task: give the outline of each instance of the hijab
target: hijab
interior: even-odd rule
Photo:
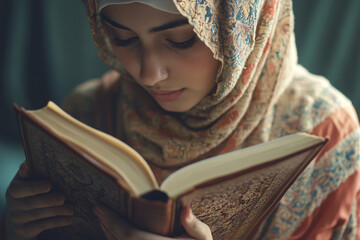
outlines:
[[[173,169],[210,156],[227,152],[247,146],[270,140],[270,132],[274,124],[271,117],[273,107],[292,80],[294,66],[296,65],[297,57],[294,39],[294,23],[291,0],[196,0],[173,0],[174,5],[179,13],[186,17],[197,35],[213,53],[213,57],[221,62],[216,79],[216,89],[190,110],[180,113],[167,112],[159,107],[151,97],[134,82],[113,53],[109,39],[104,33],[104,26],[100,16],[96,0],[83,0],[86,5],[94,39],[99,49],[99,56],[110,66],[121,73],[119,81],[119,98],[117,103],[118,121],[123,127],[117,129],[117,135],[143,155],[149,163],[162,169]]]
[[[99,14],[103,8],[104,8],[109,5],[118,4],[123,4],[136,3],[134,2],[145,4],[157,9],[163,11],[175,14],[180,14],[171,0],[96,0],[96,8],[97,14]]]

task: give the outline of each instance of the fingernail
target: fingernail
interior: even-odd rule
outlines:
[[[27,168],[27,164],[26,163],[22,163],[20,166],[19,171],[20,175],[23,176],[24,176]]]
[[[56,193],[55,197],[54,195],[56,204],[62,205],[64,204],[66,199],[65,197],[66,196],[61,193]]]
[[[186,218],[189,222],[190,221],[192,220],[194,215],[193,216],[192,210],[190,207],[189,210],[188,209]]]
[[[41,189],[42,188],[44,192],[49,192],[51,189],[51,184],[48,182],[44,183],[41,185]]]

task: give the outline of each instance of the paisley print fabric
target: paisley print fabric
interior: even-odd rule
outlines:
[[[126,142],[142,154],[151,166],[160,182],[176,168],[207,157],[263,142],[285,135],[301,131],[330,138],[329,143],[318,157],[305,171],[286,194],[279,205],[263,224],[255,237],[259,239],[360,239],[360,234],[357,226],[360,220],[359,121],[350,101],[330,85],[326,79],[311,74],[298,65],[294,37],[294,24],[291,0],[172,0],[179,12],[186,17],[198,36],[213,52],[213,56],[221,62],[221,66],[218,70],[216,89],[193,108],[183,113],[170,113],[161,109],[151,97],[135,83],[113,54],[109,41],[103,33],[103,24],[96,12],[94,0],[83,0],[86,6],[94,39],[99,49],[99,55],[105,62],[116,70],[107,74],[100,80],[95,80],[76,89],[64,103],[64,108],[77,118],[103,130],[112,129],[112,133]],[[105,99],[97,97],[98,88],[109,88],[108,93],[112,95],[111,107],[100,115],[96,108]],[[109,128],[109,122],[114,125]]]

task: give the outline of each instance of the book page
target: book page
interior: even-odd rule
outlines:
[[[315,145],[323,143],[326,139],[305,133],[297,133],[295,134],[289,135],[263,143],[240,149],[220,155],[215,156],[186,166],[174,172],[163,181],[160,188],[171,197],[176,197],[190,190],[195,186],[201,185],[202,183],[233,174],[255,166],[259,166],[263,164],[270,164],[273,162],[312,147]]]
[[[289,187],[306,166],[309,158],[313,158],[318,149],[311,149],[300,154],[294,156],[287,161],[264,167],[253,171],[249,171],[229,180],[211,184],[197,188],[193,192],[182,197],[181,200],[182,204],[191,206],[195,215],[210,227],[215,239],[248,239],[252,231],[256,230],[264,219],[276,206]]]

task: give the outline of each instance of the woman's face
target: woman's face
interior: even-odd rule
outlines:
[[[141,3],[130,3],[132,4],[111,5],[104,8],[102,12],[112,44],[115,53],[117,57],[131,75],[146,91],[150,93],[160,106],[167,111],[178,112],[186,111],[194,106],[214,88],[216,76],[219,65],[219,61],[215,60],[211,51],[203,42],[198,39],[187,19],[181,15],[161,11]]]

